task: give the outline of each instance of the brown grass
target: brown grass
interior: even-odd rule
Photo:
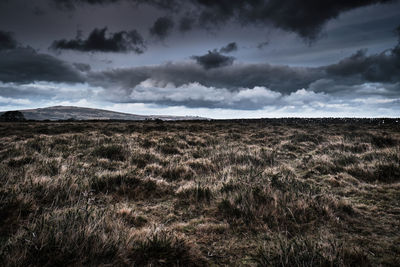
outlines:
[[[102,122],[0,123],[0,266],[7,266],[206,266],[211,265],[280,266],[396,266],[400,261],[400,126],[393,121],[367,120],[350,122],[314,120],[256,120],[252,121],[176,122]]]

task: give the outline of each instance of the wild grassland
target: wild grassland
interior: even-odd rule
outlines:
[[[353,121],[345,123],[338,121],[270,120],[262,121],[176,122],[122,122],[0,123],[0,266],[64,266],[77,265],[100,266],[198,266],[219,265],[242,266],[397,266],[400,262],[400,125],[393,120]]]

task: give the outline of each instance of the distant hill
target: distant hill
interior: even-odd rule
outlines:
[[[147,115],[149,116],[117,112],[99,109],[85,108],[81,107],[67,106],[55,106],[51,107],[33,109],[19,110],[24,116],[28,120],[143,120],[150,119],[173,120],[203,120],[207,118],[188,116],[169,116]],[[0,116],[5,113],[7,112],[0,112]]]

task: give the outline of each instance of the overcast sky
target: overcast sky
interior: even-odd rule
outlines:
[[[400,117],[400,1],[384,0],[341,0],[331,1],[309,0],[124,0],[0,0],[0,111],[62,105],[68,105],[99,108],[138,114],[193,115],[215,118],[307,117]]]

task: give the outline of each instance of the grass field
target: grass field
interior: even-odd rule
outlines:
[[[248,266],[397,266],[400,262],[400,124],[393,120],[277,120],[178,122],[52,122],[0,123],[0,266],[57,266],[78,265],[101,266],[207,266],[211,265]]]

